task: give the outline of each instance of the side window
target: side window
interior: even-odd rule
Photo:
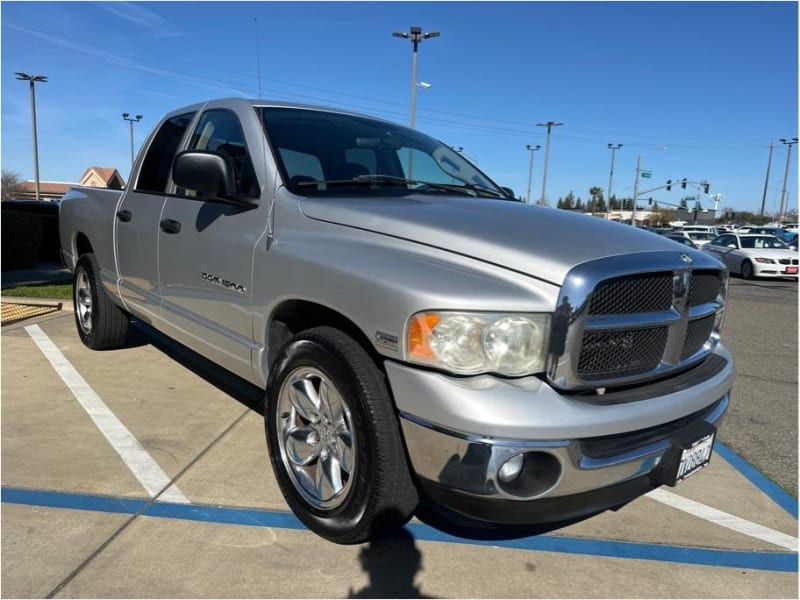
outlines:
[[[195,113],[190,113],[171,118],[164,123],[155,136],[143,160],[142,165],[135,188],[135,191],[164,193],[168,182],[172,162],[187,129]]]
[[[233,168],[237,194],[252,197],[259,196],[260,190],[250,155],[247,148],[243,132],[239,120],[233,112],[226,110],[209,110],[203,114],[191,138],[189,146],[189,150],[207,150],[217,152],[228,158]],[[195,191],[179,188],[177,194],[196,198],[199,194]]]

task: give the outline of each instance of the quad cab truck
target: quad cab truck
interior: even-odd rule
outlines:
[[[74,271],[75,320],[81,341],[97,351],[122,345],[134,317],[265,390],[264,417],[271,465],[288,505],[311,530],[336,543],[360,543],[407,521],[422,499],[478,522],[519,526],[575,518],[618,507],[662,484],[673,485],[709,464],[716,428],[728,405],[734,373],[732,357],[720,342],[728,279],[726,268],[712,257],[635,228],[520,202],[452,148],[413,129],[344,111],[274,102],[223,98],[167,113],[145,141],[124,191],[74,187],[60,203],[60,232],[64,262]]]

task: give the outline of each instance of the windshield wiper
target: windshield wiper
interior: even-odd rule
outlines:
[[[463,184],[452,184],[431,182],[411,179],[385,174],[363,174],[350,179],[338,179],[307,181],[296,184],[301,187],[315,186],[320,184],[336,186],[381,184],[388,185],[394,185],[419,186],[447,192],[455,192],[470,196],[474,195],[486,195],[497,198],[505,198],[505,195],[485,187],[469,183]],[[409,187],[409,191],[423,191],[419,188]]]

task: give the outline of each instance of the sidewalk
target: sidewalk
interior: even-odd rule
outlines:
[[[72,276],[70,271],[58,262],[39,263],[34,269],[25,269],[9,271],[3,271],[0,275],[1,287],[4,289],[21,285],[26,285],[70,281]]]

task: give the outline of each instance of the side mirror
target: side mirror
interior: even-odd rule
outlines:
[[[736,244],[728,244],[727,247],[730,248],[735,249],[737,248]]]
[[[229,158],[218,152],[203,150],[191,150],[179,153],[174,159],[172,171],[172,180],[180,187],[196,191],[211,199],[242,206],[253,206],[257,204],[257,199],[237,197],[234,176],[234,170]]]
[[[502,187],[500,188],[509,198],[516,199],[514,192],[511,188],[507,187]]]

